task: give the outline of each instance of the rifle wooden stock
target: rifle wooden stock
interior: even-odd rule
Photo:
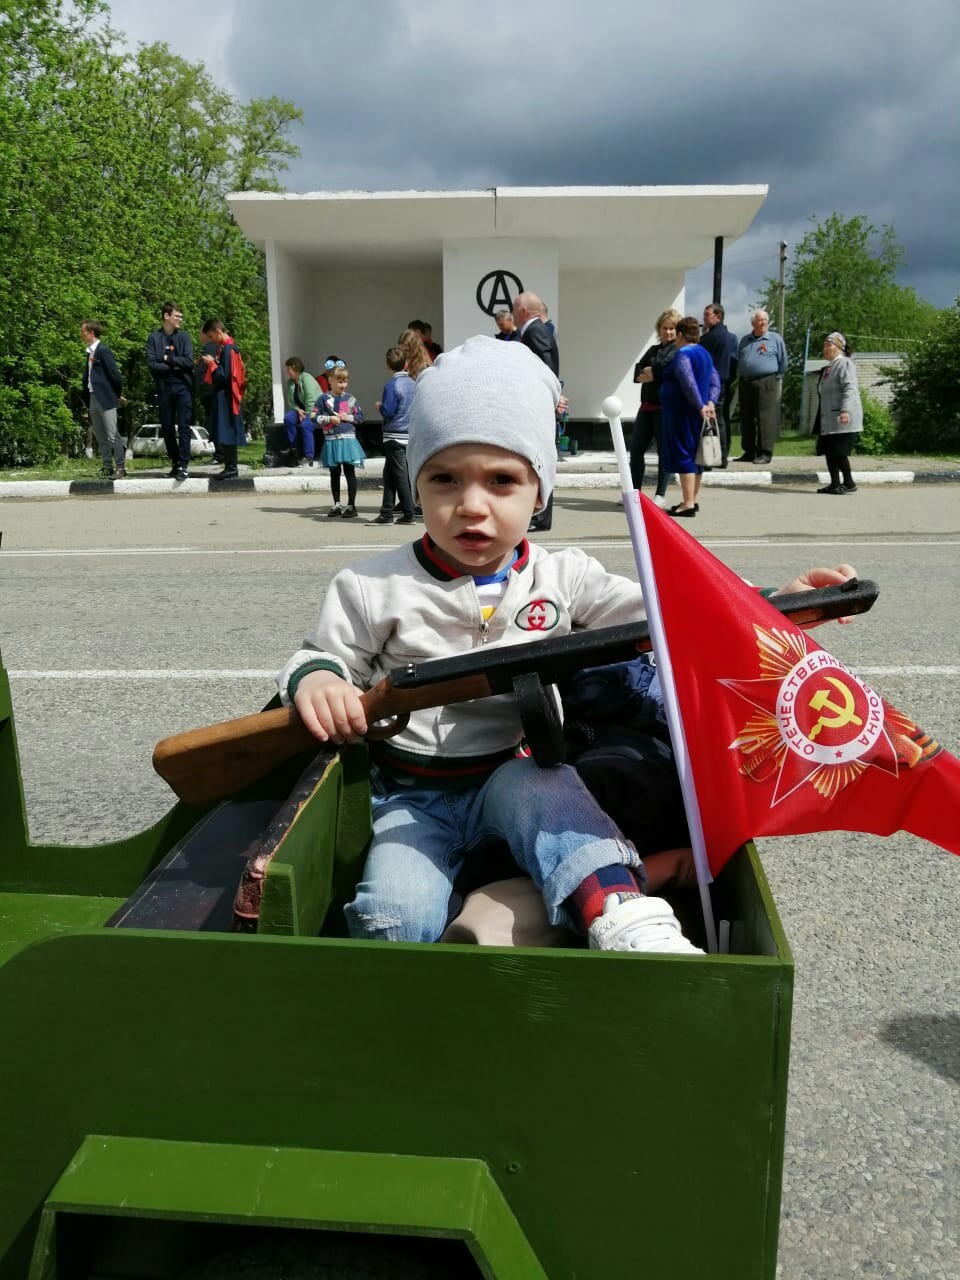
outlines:
[[[157,744],[153,754],[153,767],[180,799],[195,806],[213,803],[262,778],[294,756],[312,748],[318,752],[323,746],[307,728],[294,707],[280,707],[168,737]],[[368,739],[380,739],[401,731],[412,711],[490,696],[492,690],[488,679],[480,675],[444,681],[409,690],[393,688],[389,676],[360,696],[369,726]],[[381,728],[377,722],[393,720]]]
[[[546,685],[563,681],[581,669],[625,660],[652,647],[645,623],[602,629],[526,644],[483,650],[459,658],[435,660],[396,670],[361,696],[372,741],[401,731],[411,711],[462,702],[510,691],[515,676],[535,671]],[[214,803],[263,778],[298,753],[324,748],[304,725],[294,707],[282,707],[171,736],[158,743],[153,754],[154,769],[183,801],[197,806]],[[878,595],[876,584],[853,579],[840,586],[782,596],[769,601],[797,625],[807,627],[829,619],[867,611]]]

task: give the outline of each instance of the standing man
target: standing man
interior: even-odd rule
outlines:
[[[765,310],[759,309],[752,315],[752,333],[740,339],[738,355],[739,396],[743,453],[736,460],[762,464],[771,462],[779,428],[781,384],[788,365],[786,348],[780,335],[769,331],[769,316]]]
[[[519,340],[520,336],[511,312],[506,309],[500,309],[495,312],[494,318],[498,328],[498,333],[494,335],[496,339],[504,341]]]
[[[729,442],[729,424],[724,407],[726,403],[731,375],[731,366],[735,362],[738,348],[737,340],[728,330],[724,322],[724,307],[718,302],[712,302],[705,307],[703,315],[703,332],[699,342],[710,354],[721,381],[721,393],[716,402],[717,420],[720,433],[722,454],[721,469],[728,465]]]
[[[519,294],[513,304],[512,312],[514,323],[520,334],[520,340],[534,352],[559,378],[559,353],[552,326],[547,327],[542,318],[544,305],[536,295],[530,292],[524,292]]]
[[[100,341],[101,328],[98,322],[86,320],[81,323],[80,333],[87,352],[82,385],[83,399],[88,408],[90,425],[99,447],[102,465],[100,474],[106,478],[125,478],[125,442],[117,430],[118,405],[122,386],[122,381],[113,352]]]
[[[177,304],[167,301],[161,307],[162,326],[151,333],[147,342],[147,362],[157,386],[160,423],[171,467],[169,476],[178,480],[187,480],[190,460],[191,426],[193,403],[194,352],[191,339],[181,328],[183,321],[182,311]]]
[[[559,352],[552,324],[548,329],[543,319],[545,308],[541,300],[532,292],[526,291],[519,294],[513,303],[512,314],[514,324],[520,335],[520,341],[532,351],[559,377]],[[542,510],[534,514],[527,532],[549,531],[552,527],[553,493]]]

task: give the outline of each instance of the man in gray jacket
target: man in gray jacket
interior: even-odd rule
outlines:
[[[752,332],[741,339],[738,354],[739,397],[741,425],[742,454],[735,460],[763,464],[771,462],[779,430],[780,404],[782,380],[788,366],[787,352],[782,338],[775,332],[769,332],[769,315],[764,309],[758,309],[752,316]]]

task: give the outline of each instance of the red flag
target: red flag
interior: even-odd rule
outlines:
[[[742,842],[756,835],[783,835],[842,829],[888,835],[903,828],[960,856],[960,762],[788,619],[646,498],[640,498],[668,652],[656,654],[658,663],[672,669],[711,872],[715,875]]]

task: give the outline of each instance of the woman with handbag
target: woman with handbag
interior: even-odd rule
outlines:
[[[716,423],[715,402],[721,390],[720,379],[709,353],[699,343],[699,322],[696,317],[686,316],[676,326],[676,353],[664,373],[661,388],[662,427],[661,438],[661,462],[664,470],[679,473],[682,501],[666,510],[674,517],[692,518],[698,513],[702,466],[696,460],[702,433],[708,422]]]
[[[857,492],[850,468],[850,454],[863,427],[863,416],[857,376],[850,345],[841,333],[834,331],[824,340],[823,355],[829,363],[822,371],[818,385],[819,405],[814,431],[818,438],[817,453],[825,456],[830,476],[829,484],[817,491],[822,494],[841,495]]]

